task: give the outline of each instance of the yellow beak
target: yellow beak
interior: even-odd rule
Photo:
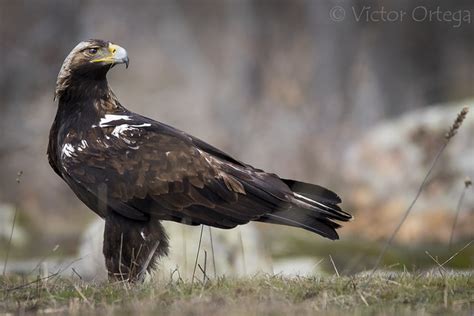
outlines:
[[[114,64],[112,65],[124,63],[126,64],[126,68],[128,68],[129,63],[129,59],[127,53],[125,49],[119,46],[112,43],[109,43],[108,47],[108,51],[109,55],[92,60],[93,63],[103,62],[107,64]]]

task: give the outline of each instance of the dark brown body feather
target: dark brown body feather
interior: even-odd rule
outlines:
[[[253,221],[258,221],[299,227],[332,239],[339,238],[335,230],[339,225],[334,220],[347,221],[352,217],[336,206],[341,201],[336,194],[319,186],[283,179],[240,162],[206,143],[169,126],[131,112],[124,108],[109,89],[104,72],[99,69],[91,76],[85,71],[69,80],[67,87],[59,96],[58,111],[51,130],[48,151],[49,162],[57,174],[61,176],[84,203],[106,221],[104,244],[104,253],[110,275],[136,279],[142,270],[150,268],[158,256],[166,254],[168,245],[167,237],[159,221],[170,220],[191,225],[203,224],[220,228],[230,228]]]

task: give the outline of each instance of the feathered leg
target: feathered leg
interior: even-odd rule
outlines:
[[[168,238],[161,223],[155,219],[151,219],[148,221],[137,221],[129,219],[115,212],[108,212],[105,219],[105,223],[103,253],[105,257],[106,265],[110,279],[120,281],[125,280],[133,282],[142,280],[145,272],[155,268],[157,258],[168,254]]]

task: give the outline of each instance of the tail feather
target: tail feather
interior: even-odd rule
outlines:
[[[336,193],[321,186],[298,181],[289,179],[281,179],[292,191],[300,194],[311,199],[316,199],[317,201],[330,203],[331,204],[338,204],[342,202],[340,197]]]
[[[346,212],[342,210],[339,206],[325,202],[321,202],[303,196],[297,193],[294,193],[295,198],[294,203],[303,209],[307,209],[312,210],[331,219],[343,221],[347,221],[352,219],[352,216]]]
[[[336,229],[342,226],[332,220],[344,221],[348,221],[352,219],[351,215],[344,211],[337,205],[341,200],[337,194],[327,189],[320,186],[287,179],[282,179],[287,186],[293,191],[293,196],[290,201],[291,208],[280,210],[276,210],[260,218],[259,221],[290,226],[297,227],[316,233],[332,240],[339,239]]]
[[[315,218],[307,215],[294,209],[289,210],[267,214],[263,217],[259,219],[259,221],[268,223],[277,224],[302,228],[330,239],[335,240],[339,239],[336,229],[340,227],[340,225],[327,219]]]

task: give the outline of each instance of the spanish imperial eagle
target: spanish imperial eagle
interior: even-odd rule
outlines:
[[[168,220],[190,225],[205,225],[227,229],[253,221],[299,227],[333,240],[339,238],[336,229],[341,226],[333,220],[348,221],[353,217],[336,206],[342,201],[337,194],[320,186],[282,178],[255,168],[236,159],[199,139],[172,127],[130,111],[121,104],[108,85],[106,74],[115,65],[124,63],[128,67],[129,60],[125,49],[110,42],[99,40],[88,40],[78,44],[65,59],[58,75],[55,92],[59,107],[50,132],[48,151],[49,163],[54,170],[70,187],[83,203],[105,220],[104,244],[103,249],[110,278],[136,280],[155,265],[157,258],[168,253],[168,238],[160,221]]]

